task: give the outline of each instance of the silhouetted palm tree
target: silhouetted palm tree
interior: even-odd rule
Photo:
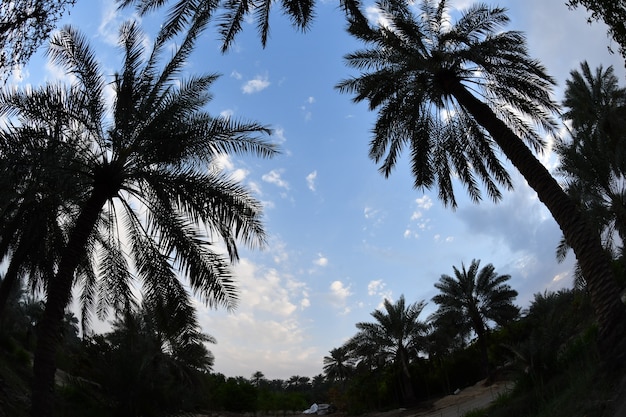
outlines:
[[[64,174],[77,178],[69,183],[81,186],[75,190],[77,204],[76,215],[67,219],[67,243],[61,250],[54,277],[46,284],[46,308],[39,326],[39,336],[34,363],[33,416],[46,416],[52,412],[52,390],[55,370],[54,355],[59,342],[58,327],[63,317],[81,260],[98,256],[98,270],[89,276],[98,280],[82,280],[83,298],[87,305],[104,311],[111,306],[122,309],[132,304],[131,280],[135,274],[140,279],[146,299],[183,289],[176,272],[181,271],[191,290],[210,306],[235,307],[238,298],[228,264],[238,258],[237,239],[252,246],[264,244],[264,233],[260,219],[261,206],[245,189],[219,172],[212,164],[219,154],[251,152],[268,158],[276,152],[275,147],[260,138],[269,130],[258,124],[211,116],[202,109],[210,98],[208,90],[217,75],[203,75],[181,80],[181,71],[197,37],[207,23],[207,15],[198,17],[176,51],[160,66],[164,54],[170,54],[163,34],[157,36],[152,50],[144,63],[144,39],[136,24],[127,22],[120,30],[120,42],[125,52],[122,71],[110,82],[115,97],[109,120],[106,87],[110,83],[101,72],[94,52],[79,33],[67,26],[52,38],[47,54],[76,78],[76,82],[65,90],[77,104],[65,110],[74,123],[58,137],[47,138],[73,150],[71,172]],[[3,112],[27,123],[29,118],[20,118],[24,103],[48,99],[44,89],[6,92],[1,98]],[[228,256],[222,255],[212,243],[219,239],[224,243]],[[131,272],[129,258],[136,269]],[[44,119],[37,123],[55,123]]]
[[[345,346],[332,349],[329,356],[325,356],[323,359],[323,370],[326,377],[329,381],[344,381],[353,373],[354,369],[355,358],[351,357],[349,349]]]
[[[571,197],[576,200],[597,227],[602,236],[605,248],[614,256],[623,255],[623,243],[626,239],[626,189],[624,182],[626,175],[626,89],[620,88],[612,67],[605,69],[599,67],[592,72],[587,62],[583,62],[579,70],[572,70],[566,84],[563,118],[571,124],[571,137],[559,143],[556,150],[560,157],[559,171],[566,179],[566,190]],[[563,241],[558,249],[562,258],[569,246]]]
[[[271,10],[274,2],[267,0],[227,0],[223,1],[205,0],[178,0],[171,6],[168,18],[164,24],[164,30],[173,35],[185,30],[188,26],[192,24],[198,13],[207,13],[214,15],[219,9],[222,13],[217,17],[218,29],[222,42],[222,51],[226,51],[233,42],[236,36],[242,30],[242,23],[252,15],[256,23],[257,30],[263,46],[267,43],[270,30],[269,19]],[[314,0],[282,0],[280,5],[284,12],[291,20],[294,27],[305,32],[309,28],[314,16]],[[163,0],[117,0],[120,7],[134,6],[135,9],[141,16],[168,3]],[[342,7],[356,10],[357,0],[341,0]]]
[[[397,365],[401,378],[401,388],[404,401],[410,404],[416,401],[411,381],[411,376],[409,368],[410,358],[416,356],[417,352],[423,350],[427,326],[425,322],[419,320],[419,316],[425,306],[424,302],[414,303],[407,306],[403,294],[394,304],[386,298],[383,304],[384,310],[376,310],[371,313],[376,322],[360,322],[355,325],[359,331],[346,345],[352,348],[354,353],[359,356],[367,356],[374,353],[378,359]]]
[[[429,188],[437,185],[440,199],[455,208],[453,177],[463,184],[474,201],[481,200],[480,182],[494,201],[500,198],[499,186],[511,188],[509,176],[498,158],[498,149],[516,167],[551,213],[577,257],[588,284],[600,328],[600,340],[608,359],[621,355],[622,349],[617,346],[624,341],[626,322],[625,309],[619,298],[619,289],[597,232],[571,199],[526,145],[537,151],[542,150],[544,142],[536,127],[552,133],[557,124],[551,115],[559,109],[551,98],[552,79],[540,63],[529,57],[524,37],[520,32],[500,30],[509,21],[504,9],[480,4],[469,6],[454,23],[449,21],[447,1],[423,0],[415,14],[412,3],[404,0],[380,0],[375,3],[381,14],[381,25],[374,26],[357,18],[351,20],[348,31],[369,47],[346,56],[347,65],[361,71],[358,76],[340,82],[337,87],[342,92],[355,94],[354,102],[369,101],[370,109],[379,111],[370,148],[370,158],[381,163],[380,170],[386,177],[392,172],[403,149],[408,147],[415,188]]]
[[[435,323],[439,320],[445,322],[453,318],[459,329],[461,334],[467,334],[467,329],[472,329],[478,338],[481,350],[483,364],[486,374],[490,377],[490,370],[488,362],[487,337],[490,322],[502,325],[516,318],[519,314],[519,308],[514,305],[513,301],[517,294],[506,282],[510,279],[510,275],[497,275],[493,265],[489,264],[479,270],[480,260],[473,260],[468,269],[463,264],[460,270],[453,266],[454,276],[442,275],[435,286],[440,292],[431,299],[439,306],[432,318]]]

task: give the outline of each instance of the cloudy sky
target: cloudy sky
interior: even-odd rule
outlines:
[[[452,274],[452,267],[477,259],[494,265],[499,274],[511,274],[510,284],[519,292],[518,305],[525,308],[535,293],[571,286],[573,258],[559,265],[554,256],[561,231],[522,179],[514,171],[515,191],[506,194],[498,206],[486,201],[476,206],[466,199],[462,189],[458,189],[459,207],[455,212],[444,207],[433,190],[415,190],[404,160],[388,180],[383,178],[367,155],[374,115],[334,89],[335,83],[351,75],[341,58],[359,46],[346,34],[337,1],[318,0],[316,21],[306,35],[293,30],[281,12],[274,13],[268,47],[262,50],[254,25],[248,22],[231,51],[222,56],[214,28],[204,35],[187,67],[190,73],[219,73],[223,76],[215,83],[209,111],[262,122],[274,128],[273,140],[281,144],[282,154],[270,160],[223,157],[221,167],[246,184],[264,204],[268,246],[262,251],[241,250],[241,260],[234,269],[241,293],[239,308],[233,313],[198,306],[202,328],[219,342],[210,347],[216,358],[214,370],[229,376],[249,377],[258,370],[268,378],[286,379],[293,375],[312,376],[322,373],[322,358],[355,333],[355,323],[368,320],[385,297],[395,301],[403,293],[409,302],[427,300],[424,318],[435,309],[430,299],[436,294],[433,285],[442,274]],[[569,11],[562,0],[502,0],[492,3],[507,7],[512,21],[508,28],[526,32],[531,55],[541,60],[558,83],[554,96],[559,100],[570,70],[578,67],[586,59],[592,67],[613,65],[623,81],[623,65],[618,56],[609,54],[605,26],[587,24],[585,10]],[[110,75],[119,67],[120,51],[114,46],[119,25],[130,15],[117,12],[111,0],[79,0],[65,20],[85,32]],[[15,83],[38,85],[46,80],[64,77],[60,70],[45,63],[43,56],[36,56]],[[143,28],[152,35],[161,18],[155,15],[143,18]],[[549,152],[541,157],[552,170],[556,164]],[[453,8],[465,8],[471,0],[450,1]]]

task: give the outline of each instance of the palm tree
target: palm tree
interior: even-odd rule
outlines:
[[[332,349],[329,356],[324,356],[323,361],[323,370],[326,377],[329,381],[334,381],[338,380],[344,382],[353,372],[355,359],[350,354],[349,349],[345,346],[340,346],[342,347]]]
[[[59,342],[58,331],[74,282],[83,287],[81,298],[87,307],[103,311],[112,306],[120,309],[132,304],[131,279],[137,275],[147,297],[182,290],[176,271],[182,272],[191,290],[210,307],[224,306],[229,309],[236,307],[237,293],[228,265],[238,259],[236,241],[253,246],[264,245],[264,231],[260,220],[261,208],[247,190],[215,169],[212,164],[218,154],[251,152],[268,158],[276,153],[276,148],[261,138],[270,131],[259,124],[211,116],[202,109],[210,98],[207,90],[218,76],[211,74],[180,80],[183,65],[208,18],[197,18],[175,53],[160,67],[166,46],[164,34],[157,36],[151,53],[143,63],[144,39],[136,24],[127,22],[120,30],[120,41],[125,53],[122,70],[112,81],[115,98],[108,120],[105,88],[108,82],[102,74],[94,52],[87,44],[85,38],[70,27],[64,28],[51,39],[48,55],[74,76],[77,82],[65,90],[67,98],[76,104],[61,110],[73,121],[60,137],[51,136],[47,139],[72,149],[72,164],[60,166],[59,170],[72,168],[64,176],[74,178],[76,209],[74,217],[65,217],[67,231],[66,244],[61,248],[54,276],[46,285],[46,308],[39,326],[39,337],[34,359],[33,416],[48,416],[52,411],[52,389],[55,369],[54,356]],[[36,101],[48,99],[44,89],[6,92],[0,96],[2,114],[16,117],[22,124],[2,134],[14,134],[17,129],[54,122],[46,119],[32,121],[27,111]],[[75,281],[82,259],[97,257],[97,269]],[[212,243],[218,239],[223,242],[228,253],[224,256]]]
[[[143,415],[164,416],[181,410],[191,398],[199,381],[200,372],[208,372],[213,364],[213,357],[204,344],[208,342],[215,343],[213,338],[200,332],[198,323],[191,302],[183,303],[182,309],[177,300],[166,300],[165,296],[163,301],[168,301],[168,305],[156,307],[145,303],[136,311],[122,312],[112,324],[113,330],[104,336],[105,345],[100,349],[92,349],[93,353],[90,361],[94,367],[92,371],[96,381],[114,398],[116,415],[138,416]],[[159,307],[171,313],[171,320],[163,321]]]
[[[402,395],[407,404],[415,403],[416,399],[411,382],[411,376],[409,368],[410,358],[423,349],[424,340],[427,330],[427,324],[418,319],[425,305],[424,301],[407,305],[403,294],[394,304],[386,298],[383,303],[384,311],[376,310],[370,314],[377,322],[360,322],[355,325],[359,331],[352,339],[347,342],[346,346],[355,346],[356,353],[367,354],[374,351],[380,360],[393,363],[397,366],[400,374]]]
[[[237,34],[242,30],[242,23],[248,19],[256,21],[257,31],[263,47],[267,44],[270,31],[270,13],[275,2],[268,0],[226,0],[222,1],[204,0],[177,0],[171,7],[164,28],[170,35],[178,34],[191,25],[198,14],[207,13],[213,15],[216,11],[221,10],[221,14],[217,17],[219,34],[222,42],[222,52],[226,52],[233,43]],[[315,0],[284,0],[279,3],[283,11],[290,19],[293,27],[304,32],[309,29],[315,16]],[[116,0],[120,8],[133,6],[140,16],[163,6],[169,2],[162,0]],[[347,14],[364,19],[359,9],[360,0],[340,0],[340,6]]]
[[[586,278],[600,329],[600,341],[607,358],[617,358],[622,351],[618,346],[624,341],[626,314],[619,297],[619,289],[610,267],[610,259],[604,251],[598,234],[578,208],[525,143],[539,152],[544,143],[536,128],[553,133],[557,124],[551,115],[559,110],[551,98],[552,78],[547,75],[543,66],[529,57],[524,36],[520,32],[499,30],[509,21],[504,9],[477,4],[466,9],[455,23],[448,20],[446,1],[422,0],[418,15],[412,11],[410,2],[402,0],[378,0],[376,4],[385,23],[375,26],[356,18],[351,19],[348,32],[371,47],[346,55],[347,65],[361,71],[360,75],[341,81],[337,86],[340,92],[355,93],[354,102],[369,101],[370,110],[379,109],[370,146],[370,157],[380,165],[380,171],[386,176],[390,175],[404,146],[409,147],[415,188],[430,188],[437,183],[440,200],[456,208],[452,178],[456,177],[476,203],[482,198],[479,182],[483,184],[489,197],[500,200],[499,186],[512,187],[511,181],[496,152],[498,148],[520,172],[552,214],[576,256]]]
[[[479,270],[480,260],[473,260],[468,269],[462,264],[461,271],[453,266],[454,277],[443,274],[434,286],[441,292],[431,299],[439,306],[437,311],[432,315],[432,319],[435,323],[440,320],[447,323],[453,317],[462,333],[466,333],[466,329],[471,328],[477,336],[481,351],[483,366],[487,375],[490,376],[488,360],[487,339],[489,328],[489,322],[494,322],[500,326],[519,316],[519,308],[512,303],[518,293],[505,283],[510,279],[510,275],[496,275],[494,265],[489,264]]]
[[[601,234],[604,246],[614,256],[623,254],[623,243],[626,239],[626,191],[624,184],[626,169],[626,152],[624,148],[626,137],[624,133],[626,114],[626,89],[620,88],[612,67],[605,69],[599,67],[592,72],[587,62],[582,62],[580,70],[572,70],[566,83],[565,98],[563,104],[566,110],[562,118],[571,123],[571,140],[559,142],[556,149],[561,161],[559,171],[566,179],[566,191],[582,208],[592,220]],[[564,256],[568,247],[565,241],[559,246],[560,254]]]
[[[49,85],[32,93],[28,101],[19,96],[14,104],[0,99],[0,112],[9,115],[17,115],[19,124],[15,125],[11,119],[0,133],[0,186],[3,198],[0,207],[2,218],[0,225],[0,258],[8,259],[6,270],[0,286],[0,317],[6,313],[5,308],[11,293],[22,290],[24,278],[28,278],[27,286],[30,293],[39,293],[45,286],[46,281],[54,275],[54,268],[67,239],[62,219],[74,217],[77,199],[83,197],[75,192],[75,176],[65,174],[77,168],[76,161],[70,157],[76,153],[63,144],[62,132],[67,131],[71,123],[69,116],[76,111],[76,102],[67,99],[72,95],[60,86]],[[82,257],[78,273],[81,277],[87,270],[86,259]]]

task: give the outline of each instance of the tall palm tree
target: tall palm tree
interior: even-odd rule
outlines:
[[[402,394],[404,401],[410,404],[415,402],[416,398],[412,386],[409,366],[411,357],[423,349],[425,336],[428,328],[427,324],[418,318],[425,306],[424,302],[418,302],[407,305],[403,294],[394,304],[386,298],[383,304],[384,310],[376,310],[371,313],[376,322],[360,322],[355,325],[359,331],[352,339],[347,342],[347,346],[356,346],[355,352],[368,352],[375,351],[378,357],[387,362],[393,363],[397,366],[400,373]]]
[[[603,243],[609,252],[615,255],[623,254],[623,243],[626,239],[626,189],[624,185],[626,174],[626,135],[623,131],[626,127],[626,89],[620,88],[612,67],[605,69],[599,67],[592,71],[587,62],[582,62],[579,70],[572,70],[566,84],[563,118],[571,124],[569,140],[561,141],[555,149],[560,157],[559,171],[566,179],[566,191],[582,208],[590,217],[601,233]],[[560,246],[562,255],[567,246],[564,241]]]
[[[500,198],[499,186],[511,188],[510,178],[498,158],[498,148],[519,171],[551,213],[575,253],[585,276],[599,323],[601,344],[608,359],[621,355],[622,349],[616,347],[625,340],[626,312],[619,298],[619,289],[597,232],[527,145],[537,152],[543,148],[543,140],[537,128],[553,133],[557,124],[552,116],[559,108],[551,99],[552,79],[541,64],[529,57],[524,36],[520,32],[500,30],[509,21],[504,9],[480,4],[471,6],[454,22],[449,22],[447,1],[422,0],[418,14],[412,10],[412,3],[404,0],[377,0],[376,5],[381,12],[383,24],[374,26],[359,19],[351,19],[347,31],[370,47],[346,56],[347,65],[361,71],[360,75],[341,81],[336,87],[342,92],[355,94],[354,102],[369,101],[370,109],[379,111],[370,146],[370,157],[380,165],[380,171],[386,176],[390,175],[404,146],[409,148],[415,188],[429,188],[438,183],[439,199],[455,208],[456,204],[452,177],[464,185],[473,200],[479,201],[482,197],[479,185],[483,184],[489,197],[495,200]]]
[[[354,370],[354,366],[355,358],[351,357],[349,349],[345,346],[341,346],[341,347],[330,350],[330,355],[323,358],[323,371],[326,377],[330,381],[344,381],[351,375]]]
[[[259,124],[211,116],[202,108],[211,99],[207,91],[217,76],[213,74],[180,79],[183,65],[208,19],[198,18],[173,55],[163,62],[164,52],[168,54],[165,35],[158,35],[144,62],[144,37],[135,23],[124,24],[120,31],[120,43],[124,51],[123,69],[113,80],[114,103],[108,107],[105,88],[109,83],[102,73],[95,54],[83,36],[70,27],[64,28],[52,38],[48,52],[51,59],[61,65],[78,80],[65,91],[75,104],[63,110],[73,121],[59,138],[51,136],[49,140],[72,149],[72,164],[59,166],[70,170],[62,175],[74,178],[70,183],[76,186],[76,214],[66,218],[66,243],[60,252],[54,275],[46,284],[46,308],[39,326],[39,337],[34,359],[33,416],[46,416],[52,414],[52,391],[55,368],[54,355],[60,339],[57,332],[74,283],[80,284],[85,305],[100,309],[129,306],[132,300],[132,280],[136,275],[148,299],[158,294],[181,290],[177,270],[187,279],[189,288],[210,307],[224,306],[230,309],[236,307],[237,291],[228,265],[238,259],[237,240],[254,247],[265,243],[260,204],[250,196],[249,191],[212,167],[218,154],[250,152],[265,157],[274,155],[277,149],[261,137],[270,131]],[[28,123],[47,124],[50,120],[31,121],[25,114],[34,101],[48,99],[45,90],[7,91],[0,96],[2,112],[19,120],[9,134],[18,128],[29,129]],[[84,258],[98,259],[90,265],[98,268],[79,281],[74,280]],[[212,243],[221,239],[227,251],[226,256]]]
[[[474,331],[479,341],[482,357],[483,366],[487,376],[490,376],[488,360],[487,339],[490,321],[502,325],[519,316],[519,308],[512,303],[518,293],[505,283],[510,279],[510,275],[500,275],[496,274],[494,265],[489,264],[480,269],[480,260],[473,260],[467,270],[463,263],[460,270],[453,266],[454,277],[443,274],[435,285],[440,292],[431,299],[438,305],[438,309],[432,316],[434,323],[441,319],[444,323],[453,318],[463,334],[470,328]]]

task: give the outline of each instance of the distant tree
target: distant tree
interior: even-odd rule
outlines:
[[[588,19],[589,23],[602,20],[608,27],[608,33],[619,46],[619,51],[624,58],[626,58],[626,0],[569,0],[567,4],[570,8],[575,8],[582,6],[591,12],[591,17]]]
[[[432,320],[445,322],[454,317],[454,323],[458,323],[460,332],[466,333],[469,328],[473,330],[478,338],[481,350],[483,364],[486,374],[490,377],[490,371],[488,358],[487,339],[491,321],[501,326],[519,316],[519,308],[512,303],[518,292],[513,290],[506,282],[510,279],[510,275],[497,275],[493,265],[489,264],[479,270],[480,260],[473,260],[468,269],[463,264],[460,270],[453,266],[454,277],[443,274],[435,285],[440,292],[431,299],[439,306],[437,311],[432,315]]]
[[[5,80],[13,68],[24,65],[34,53],[44,42],[54,28],[56,23],[70,6],[74,4],[76,0],[15,0],[0,2],[0,79]]]
[[[259,388],[263,383],[267,382],[267,379],[266,379],[264,374],[260,371],[256,371],[252,376],[251,378],[251,382],[255,387]]]
[[[329,356],[325,356],[323,359],[323,370],[327,379],[331,381],[344,381],[354,372],[355,358],[350,355],[350,350],[345,346],[340,346],[342,347],[332,349]]]
[[[193,309],[192,303],[187,302],[180,306],[173,300],[167,300],[168,306],[144,304],[137,312],[127,311],[121,314],[112,324],[113,330],[104,335],[104,344],[95,339],[97,349],[92,348],[90,360],[93,365],[90,375],[112,399],[114,415],[125,416],[167,416],[182,410],[193,411],[193,409],[184,409],[192,404],[193,395],[201,395],[195,388],[199,381],[201,373],[208,372],[213,364],[213,356],[206,348],[205,343],[216,343],[213,338],[200,332],[196,316],[189,308]],[[163,309],[171,313],[170,319],[164,319]]]
[[[509,20],[504,9],[480,3],[470,6],[453,22],[449,19],[448,1],[422,0],[416,13],[413,2],[402,0],[380,0],[375,3],[381,17],[376,25],[353,17],[348,27],[349,33],[365,43],[366,47],[346,56],[347,65],[359,71],[359,75],[342,81],[337,86],[340,92],[353,93],[355,102],[368,101],[371,110],[378,110],[378,115],[370,144],[370,157],[382,166],[378,169],[386,176],[390,176],[405,146],[410,149],[410,163],[416,189],[437,187],[440,199],[454,208],[456,204],[453,185],[458,182],[465,187],[471,199],[478,203],[484,190],[495,202],[501,198],[500,187],[512,188],[508,172],[499,159],[500,151],[521,174],[553,216],[575,254],[586,278],[600,329],[599,342],[607,362],[619,361],[626,341],[626,310],[619,297],[620,292],[609,256],[605,252],[596,229],[528,146],[538,153],[544,148],[544,132],[555,133],[557,125],[554,115],[560,109],[552,98],[551,89],[554,82],[539,62],[529,56],[524,36],[521,32],[501,30]]]
[[[582,62],[579,70],[572,70],[566,83],[563,119],[571,125],[570,137],[557,143],[556,151],[560,158],[560,165],[558,171],[565,179],[565,188],[568,193],[580,206],[594,223],[602,237],[604,246],[613,257],[623,256],[626,236],[626,89],[620,87],[612,67],[605,68],[599,67],[592,71],[587,62]],[[558,253],[561,259],[564,258],[569,245],[562,239]]]
[[[396,365],[400,374],[402,395],[405,402],[411,404],[417,400],[412,386],[410,368],[410,358],[424,349],[424,339],[427,329],[426,323],[418,319],[425,305],[424,301],[407,305],[403,294],[394,304],[386,298],[383,304],[384,310],[376,310],[371,313],[376,322],[360,322],[355,325],[359,331],[346,345],[352,348],[357,355],[368,356],[373,352],[377,352],[375,357]]]

